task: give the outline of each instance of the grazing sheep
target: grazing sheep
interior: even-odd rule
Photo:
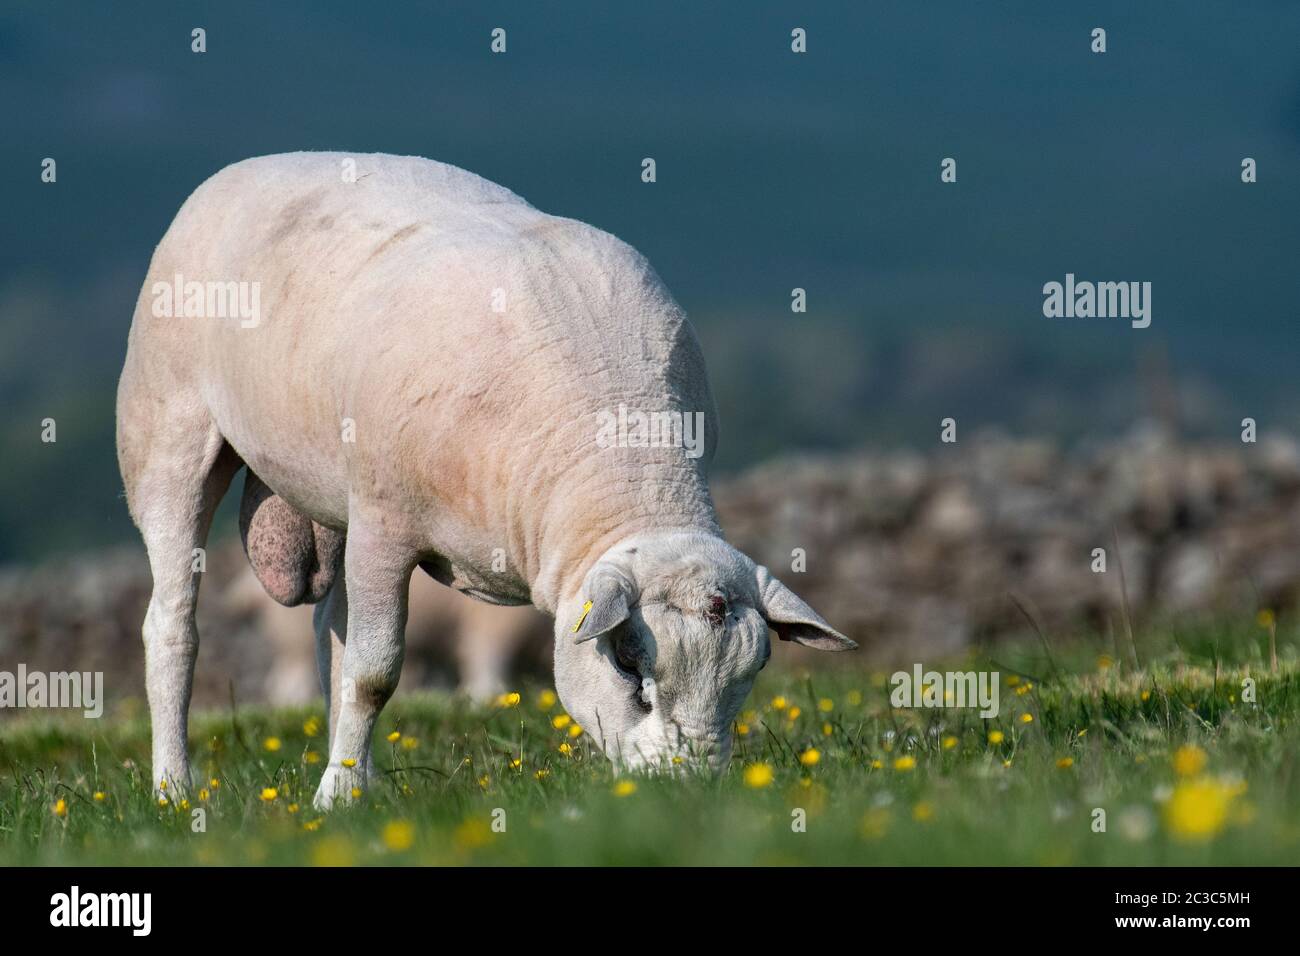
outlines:
[[[248,466],[241,525],[254,569],[271,594],[288,603],[321,597],[314,616],[322,674],[329,673],[330,758],[315,798],[322,809],[366,786],[374,724],[401,673],[409,578],[417,564],[446,585],[494,604],[533,604],[556,618],[555,685],[565,707],[619,767],[643,767],[689,756],[720,767],[730,754],[730,724],[769,653],[768,633],[824,650],[855,647],[769,573],[723,541],[705,479],[719,434],[704,362],[692,327],[644,258],[616,238],[586,224],[541,213],[507,190],[450,165],[398,156],[297,153],[246,160],[220,171],[190,195],[155,252],[135,312],[117,402],[117,445],[127,499],[148,551],[154,587],[143,625],[155,785],[188,786],[187,711],[197,645],[195,549],[203,547],[214,510],[240,466]],[[703,425],[679,441],[646,439],[645,419]]]

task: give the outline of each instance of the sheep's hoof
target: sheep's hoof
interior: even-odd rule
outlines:
[[[356,801],[365,790],[368,775],[361,767],[347,767],[340,765],[330,765],[326,769],[313,801],[313,805],[318,811],[326,812],[338,805],[349,805]]]

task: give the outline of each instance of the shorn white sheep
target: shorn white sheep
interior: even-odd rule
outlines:
[[[556,618],[555,683],[564,706],[620,768],[663,766],[677,757],[721,767],[730,755],[730,724],[770,653],[768,626],[782,638],[826,650],[855,647],[767,571],[723,541],[706,482],[719,428],[694,330],[644,258],[619,239],[583,223],[541,213],[506,189],[452,166],[417,158],[319,152],[253,158],[221,170],[189,196],[156,250],[137,304],[117,400],[117,450],[129,507],[148,550],[154,586],[143,626],[155,786],[188,787],[187,714],[198,639],[194,616],[199,562],[213,513],[239,468],[247,466],[240,521],[250,561],[267,591],[283,603],[318,602],[314,618],[330,723],[330,756],[315,798],[322,809],[367,785],[375,720],[399,681],[410,576],[417,565],[446,585],[491,603],[535,605]],[[618,421],[696,422],[704,428],[691,447],[670,439],[674,429],[608,428]]]

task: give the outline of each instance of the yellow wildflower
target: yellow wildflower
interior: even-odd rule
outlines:
[[[1173,768],[1176,774],[1181,777],[1192,777],[1198,775],[1204,768],[1208,760],[1206,752],[1194,744],[1186,744],[1179,748],[1173,755]]]
[[[492,830],[486,822],[477,817],[471,817],[463,821],[456,829],[453,834],[453,841],[456,847],[463,850],[472,850],[486,845],[492,838]]]
[[[1202,778],[1179,783],[1165,806],[1165,821],[1172,834],[1179,839],[1189,841],[1206,841],[1216,835],[1225,825],[1233,795],[1229,789],[1214,781]]]
[[[415,833],[415,826],[408,820],[392,820],[385,824],[381,832],[381,838],[386,848],[392,851],[399,852],[406,851],[413,845]]]
[[[746,786],[756,789],[765,788],[773,782],[774,776],[772,767],[765,763],[754,763],[746,767],[743,772],[743,781]]]

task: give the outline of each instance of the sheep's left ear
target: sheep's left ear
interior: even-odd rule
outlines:
[[[781,640],[790,641],[821,650],[840,651],[856,649],[858,645],[832,628],[826,621],[782,583],[772,576],[766,567],[758,566],[757,579],[763,617]]]

